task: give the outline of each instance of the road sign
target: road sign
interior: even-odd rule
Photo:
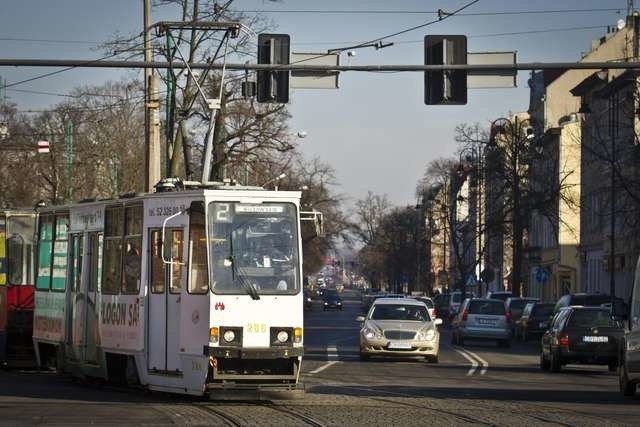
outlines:
[[[313,89],[337,89],[339,86],[339,71],[292,71],[290,79],[290,87],[294,88]],[[339,66],[339,54],[315,53],[291,53],[291,64],[310,65]]]
[[[549,270],[543,267],[538,267],[536,270],[535,275],[536,281],[541,284],[547,281],[549,277]]]
[[[511,88],[516,87],[516,81],[517,73],[514,68],[513,70],[493,71],[467,71],[467,88],[473,89],[480,88]],[[489,52],[467,53],[467,64],[472,65],[509,64],[516,64],[516,51],[510,52]]]
[[[37,149],[38,153],[49,153],[50,150],[48,141],[38,141],[37,145]]]

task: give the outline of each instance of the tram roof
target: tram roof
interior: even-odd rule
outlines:
[[[171,191],[159,191],[152,193],[134,193],[124,194],[117,198],[95,199],[85,199],[78,202],[60,205],[53,205],[40,208],[38,212],[48,212],[53,210],[61,211],[84,206],[130,204],[146,200],[155,199],[196,198],[200,197],[207,198],[220,198],[221,200],[230,201],[237,200],[241,202],[250,202],[250,199],[259,199],[275,201],[286,201],[299,200],[301,196],[301,191],[282,191],[266,190],[260,187],[231,185],[225,185],[212,188],[189,188]]]

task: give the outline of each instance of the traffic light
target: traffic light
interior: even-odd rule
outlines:
[[[425,105],[463,105],[467,103],[467,70],[439,70],[437,71],[425,71]],[[462,65],[467,64],[467,46],[466,35],[429,35],[424,37],[425,65]]]
[[[287,103],[289,99],[289,71],[285,70],[281,71],[263,70],[265,71],[257,71],[257,101],[263,103]],[[290,52],[290,36],[287,34],[260,34],[258,37],[258,64],[288,65]]]

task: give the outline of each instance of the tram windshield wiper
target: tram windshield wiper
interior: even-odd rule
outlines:
[[[253,300],[259,300],[260,297],[257,291],[252,284],[248,281],[246,276],[238,271],[233,253],[233,237],[231,232],[229,237],[230,247],[230,255],[228,259],[230,261],[232,270],[232,279],[234,283],[237,278],[240,283],[245,290],[248,295],[250,295]]]

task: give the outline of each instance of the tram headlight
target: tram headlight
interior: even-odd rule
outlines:
[[[294,328],[294,342],[297,343],[301,343],[302,341],[302,328],[298,327],[296,328]]]
[[[216,327],[211,327],[210,330],[210,342],[217,343],[219,339],[219,329]]]
[[[286,331],[282,330],[277,333],[277,340],[281,343],[285,343],[289,339],[289,335]]]
[[[223,337],[226,342],[232,342],[235,338],[235,333],[231,330],[227,330],[226,332],[225,330]]]

